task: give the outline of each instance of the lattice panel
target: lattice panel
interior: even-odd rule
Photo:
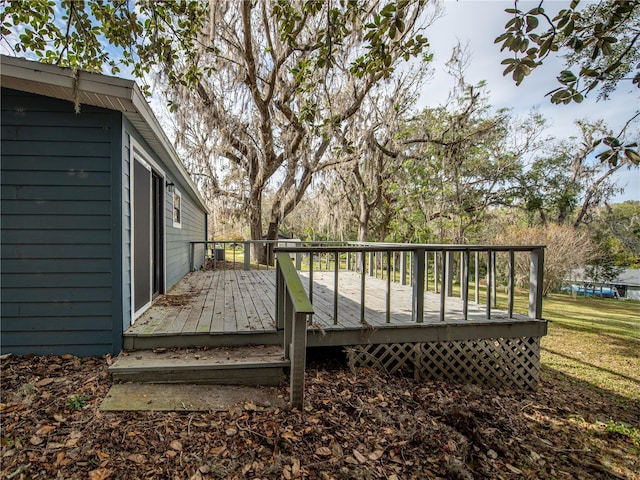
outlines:
[[[540,340],[537,336],[520,338],[471,340],[440,342],[365,345],[347,348],[348,359],[350,367],[370,367],[392,373],[412,373],[417,378],[444,379],[519,389],[536,389],[539,380],[540,362]]]

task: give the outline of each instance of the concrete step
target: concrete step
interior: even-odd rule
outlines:
[[[278,385],[284,381],[284,369],[289,367],[290,362],[284,359],[282,346],[270,345],[253,345],[240,347],[225,347],[190,349],[169,349],[159,348],[152,350],[138,350],[121,353],[109,368],[114,380],[144,383],[175,383],[237,385]]]

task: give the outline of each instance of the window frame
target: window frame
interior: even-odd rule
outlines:
[[[183,208],[182,195],[180,191],[176,188],[172,195],[172,213],[173,227],[182,229],[182,222]],[[178,217],[178,221],[176,221],[176,196],[179,200]]]

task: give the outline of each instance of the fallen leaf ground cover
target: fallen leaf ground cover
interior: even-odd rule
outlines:
[[[550,320],[549,333],[542,341],[542,375],[538,391],[516,392],[445,382],[422,382],[363,369],[350,371],[334,358],[312,360],[306,374],[306,406],[304,410],[265,410],[252,403],[237,406],[227,412],[148,412],[104,413],[98,409],[111,384],[105,359],[68,356],[1,356],[0,415],[0,478],[5,479],[245,479],[406,479],[640,479],[640,331],[638,303],[555,297],[545,299],[544,316]],[[288,398],[287,387],[274,388],[273,394]]]
[[[639,401],[619,397],[551,368],[544,368],[540,388],[535,392],[502,391],[446,382],[421,382],[365,370],[350,371],[335,363],[322,361],[311,363],[307,373],[307,402],[304,410],[263,410],[250,403],[239,405],[228,412],[206,413],[173,412],[103,413],[97,407],[111,385],[104,358],[9,356],[2,359],[1,477],[12,479],[139,479],[281,478],[360,479],[446,478],[450,479],[495,478],[617,478],[636,479],[640,470],[638,435],[611,425],[638,425]],[[273,394],[287,395],[286,387],[280,387]]]

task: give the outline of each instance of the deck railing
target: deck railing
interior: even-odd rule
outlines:
[[[307,327],[307,316],[313,314],[313,308],[289,255],[285,253],[277,253],[276,284],[276,315],[278,330],[284,330],[284,358],[290,361],[290,402],[292,406],[301,408],[303,404],[304,390],[304,377],[306,361]]]
[[[516,255],[529,255],[529,262],[519,261],[521,281],[528,262],[529,294],[528,316],[535,319],[542,319],[542,307],[544,246],[449,245],[348,242],[331,242],[287,240],[191,242],[191,267],[197,265],[194,259],[195,246],[204,244],[206,256],[204,264],[210,264],[212,268],[271,269],[276,267],[257,263],[251,256],[251,244],[259,244],[263,249],[273,243],[276,252],[287,252],[293,261],[296,270],[308,272],[308,285],[309,297],[313,303],[313,274],[318,271],[334,271],[334,286],[339,287],[339,273],[344,270],[355,271],[361,275],[361,321],[364,322],[367,276],[386,280],[386,319],[390,322],[391,282],[413,286],[412,317],[417,324],[424,321],[424,299],[426,290],[440,295],[439,319],[444,322],[448,297],[454,296],[454,278],[459,285],[458,294],[463,304],[463,318],[467,320],[469,303],[484,304],[486,318],[491,320],[492,310],[497,307],[497,286],[502,281],[507,293],[507,310],[509,318],[513,318],[515,302],[516,278]],[[334,323],[338,322],[339,288],[334,288],[333,311]],[[485,298],[481,298],[481,284],[484,280]],[[498,278],[498,264],[503,273]],[[470,292],[473,285],[473,298]]]

